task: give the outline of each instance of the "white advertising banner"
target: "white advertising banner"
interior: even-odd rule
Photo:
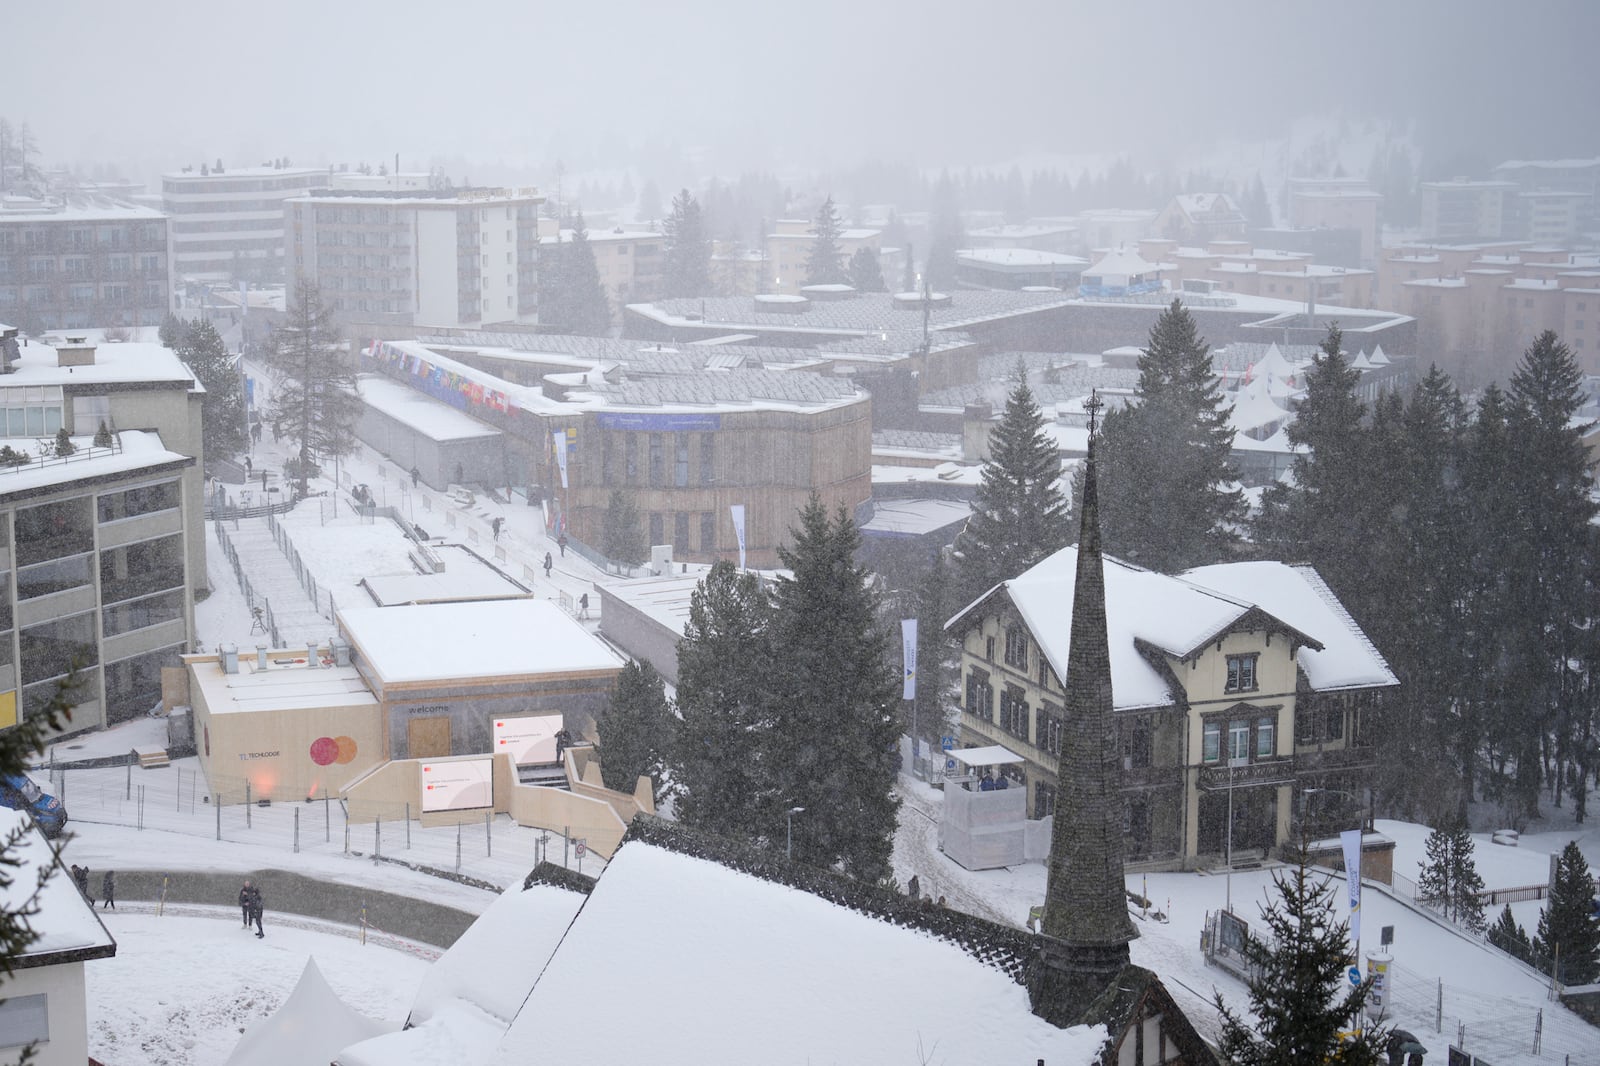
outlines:
[[[420,767],[422,782],[422,808],[424,812],[482,809],[493,808],[492,761],[489,756],[478,758],[444,762],[423,762]]]
[[[1340,835],[1346,872],[1350,915],[1350,937],[1353,948],[1359,951],[1360,937],[1360,919],[1362,836],[1361,829],[1343,831]]]
[[[917,644],[918,640],[917,619],[909,618],[901,620],[903,657],[903,699],[910,700],[915,698],[916,688]]]
[[[737,505],[729,505],[739,551],[739,569],[743,570],[746,565],[745,506]]]
[[[563,716],[558,714],[493,719],[494,749],[495,753],[509,753],[517,766],[554,763],[558,761],[556,736],[563,727]]]
[[[561,431],[552,431],[552,445],[554,449],[559,470],[560,483],[563,489],[568,489],[568,465],[565,433]]]

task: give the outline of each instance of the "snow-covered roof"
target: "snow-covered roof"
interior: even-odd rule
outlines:
[[[628,840],[614,855],[505,1036],[484,1066],[518,1066],[530,1062],[693,1062],[706,1066],[744,1066],[753,1059],[816,1063],[920,1061],[1029,1063],[1041,1060],[1061,1066],[1096,1063],[1107,1033],[1103,1026],[1057,1029],[1031,1014],[1026,989],[1001,970],[984,964],[953,943],[829,901],[817,895],[640,840]],[[639,983],[619,1024],[616,983],[626,975]]]
[[[193,465],[194,458],[165,449],[158,432],[127,430],[116,433],[119,449],[93,448],[93,437],[88,435],[71,438],[79,451],[68,457],[48,457],[24,466],[0,467],[0,498],[19,492],[81,480],[155,469],[175,463]],[[38,437],[0,440],[0,444],[8,444],[15,450],[35,455]]]
[[[305,649],[300,649],[299,659],[270,658],[266,669],[260,667],[256,656],[241,647],[237,673],[225,673],[214,654],[204,656],[205,661],[193,663],[190,673],[194,682],[204,694],[207,708],[213,715],[283,711],[319,711],[326,708],[375,706],[377,701],[356,669],[349,666],[309,667],[304,660]]]
[[[503,600],[499,601],[340,609],[337,622],[359,655],[384,684],[618,671],[625,661],[550,600]]]
[[[367,374],[357,377],[357,393],[365,404],[434,441],[450,441],[501,436],[501,431],[474,419],[464,412],[381,375]]]
[[[420,574],[415,573],[376,575],[362,579],[361,583],[379,606],[387,606],[454,601],[476,601],[509,598],[528,598],[532,594],[489,566],[481,564],[471,565],[475,560],[463,553],[462,565],[452,564],[443,572]]]
[[[1257,429],[1264,426],[1280,424],[1289,417],[1289,413],[1273,401],[1270,395],[1253,389],[1243,389],[1233,395],[1233,404],[1229,411],[1229,423],[1237,431],[1244,432]],[[1265,377],[1255,379],[1265,384]]]
[[[1146,261],[1135,252],[1124,249],[1118,249],[1107,254],[1084,273],[1089,276],[1100,277],[1134,277],[1156,272],[1161,266]]]
[[[163,220],[167,217],[153,208],[111,202],[95,203],[44,201],[8,197],[0,208],[0,222],[118,222]]]
[[[0,808],[0,839],[17,839],[8,856],[18,864],[6,871],[9,883],[0,888],[0,904],[10,915],[22,912],[37,889],[38,912],[25,920],[38,938],[22,952],[19,961],[29,965],[48,965],[51,955],[71,953],[75,960],[115,955],[116,944],[91,905],[77,889],[69,873],[62,868],[53,848],[22,811]],[[38,880],[42,870],[54,868],[49,880],[41,887]]]
[[[36,342],[21,345],[14,371],[0,380],[3,386],[47,384],[64,385],[159,383],[189,386],[195,382],[194,375],[170,349],[155,343],[125,342],[96,344],[93,363],[68,367],[59,366],[55,347]],[[53,336],[78,335],[89,331],[52,331]]]
[[[1000,248],[970,248],[958,250],[955,254],[958,262],[964,261],[989,266],[1008,266],[1045,268],[1078,269],[1087,265],[1087,260],[1078,256],[1055,252],[1021,248],[1004,247]]]
[[[1177,576],[1162,575],[1108,556],[1104,558],[1105,597],[1114,707],[1120,711],[1171,705],[1174,699],[1166,677],[1143,656],[1138,645],[1146,643],[1175,658],[1186,658],[1255,609],[1262,611],[1314,643],[1334,651],[1318,653],[1311,644],[1300,648],[1299,661],[1314,689],[1396,684],[1385,662],[1310,567],[1290,567],[1280,563],[1235,563],[1203,568]],[[1076,545],[1058,551],[1018,577],[1002,583],[951,619],[946,628],[953,628],[991,596],[1004,592],[1059,676],[1066,676],[1077,561]],[[1271,587],[1271,579],[1289,586],[1287,590]]]
[[[920,536],[964,522],[972,515],[968,502],[939,499],[886,499],[875,503],[871,518],[860,527],[863,535],[894,538]]]

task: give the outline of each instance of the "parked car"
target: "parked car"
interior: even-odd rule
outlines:
[[[0,805],[13,809],[28,811],[44,834],[51,837],[58,835],[64,828],[67,821],[67,813],[63,804],[54,796],[46,792],[28,776],[19,774],[0,777]]]

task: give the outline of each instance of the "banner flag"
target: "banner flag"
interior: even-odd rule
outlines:
[[[556,457],[559,470],[560,482],[563,489],[568,489],[568,474],[567,453],[565,445],[566,438],[563,431],[557,430],[552,432],[552,444],[556,453]]]
[[[903,653],[903,700],[914,700],[916,692],[917,638],[917,619],[909,618],[901,620]]]
[[[737,541],[739,554],[739,569],[745,569],[746,563],[745,506],[741,505],[729,505]]]
[[[1342,831],[1341,841],[1346,872],[1350,915],[1350,937],[1353,948],[1359,953],[1360,937],[1360,917],[1362,837],[1361,829]]]

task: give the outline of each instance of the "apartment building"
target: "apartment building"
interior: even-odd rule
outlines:
[[[1507,236],[1515,213],[1511,201],[1518,191],[1517,184],[1507,181],[1475,181],[1459,178],[1451,181],[1422,182],[1420,186],[1421,226],[1423,238],[1430,240],[1498,239]]]
[[[169,308],[168,220],[157,211],[141,207],[110,205],[89,206],[50,201],[8,199],[0,209],[0,318],[39,334],[46,330],[97,327],[131,327],[157,325]]]
[[[161,700],[161,668],[177,665],[194,640],[194,586],[205,582],[201,416],[202,395],[188,369],[167,349],[149,343],[93,344],[70,340],[54,347],[29,342],[0,372],[0,569],[7,577],[0,585],[0,727],[41,713],[76,660],[80,684],[68,732],[78,732],[145,715]],[[64,428],[73,444],[67,455],[57,445],[57,433]]]
[[[162,175],[162,209],[170,218],[170,275],[175,281],[281,283],[286,280],[284,265],[284,200],[329,188],[330,176],[325,169],[268,166],[230,170],[206,165]]]
[[[1575,232],[1592,234],[1600,230],[1600,157],[1550,160],[1513,160],[1502,163],[1493,170],[1495,179],[1514,183],[1522,195],[1513,205],[1518,215],[1515,235],[1539,242],[1556,238],[1534,235],[1562,224],[1568,211],[1575,213]]]
[[[1364,267],[1376,262],[1379,244],[1379,217],[1383,197],[1363,179],[1351,178],[1312,179],[1308,178],[1289,178],[1289,226],[1299,229],[1351,230],[1359,235],[1360,264]]]
[[[1213,292],[1236,293],[1308,303],[1360,308],[1374,306],[1375,274],[1370,270],[1314,262],[1311,253],[1253,247],[1248,241],[1214,240],[1198,246],[1182,246],[1167,238],[1151,238],[1138,242],[1138,254],[1146,260],[1170,265],[1176,273],[1167,275],[1177,290],[1197,280]]]
[[[805,219],[780,219],[775,222],[773,231],[766,235],[766,265],[771,277],[766,279],[766,292],[773,294],[798,294],[807,283],[807,265],[815,242],[814,221]],[[842,263],[847,267],[851,257],[862,247],[869,247],[876,253],[882,250],[881,230],[869,228],[842,228],[837,241]]]
[[[448,190],[336,191],[286,200],[284,254],[291,275],[317,283],[328,306],[349,321],[376,325],[449,327],[536,322],[537,296],[538,210],[544,199],[534,188],[461,188]]]

